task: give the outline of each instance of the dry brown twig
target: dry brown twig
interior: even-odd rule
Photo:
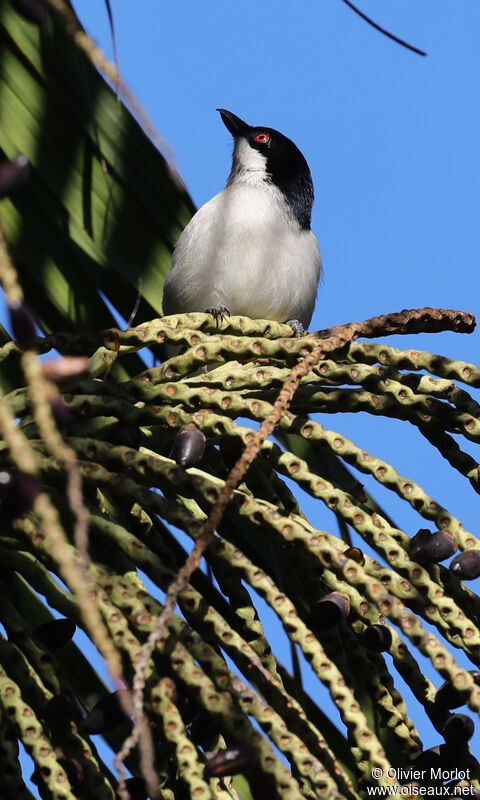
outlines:
[[[115,763],[117,769],[138,741],[140,730],[146,723],[143,707],[143,694],[145,686],[145,670],[157,644],[164,635],[168,623],[174,612],[180,594],[187,586],[211,541],[237,486],[258,454],[266,438],[273,432],[279,421],[289,408],[300,381],[318,363],[329,355],[339,351],[359,337],[371,338],[396,334],[426,333],[447,330],[469,334],[475,327],[475,316],[466,312],[435,309],[427,307],[374,317],[364,322],[353,322],[316,333],[321,342],[291,370],[277,397],[272,411],[257,431],[253,432],[251,440],[230,472],[205,523],[204,527],[190,554],[167,590],[164,608],[147,640],[142,647],[141,654],[136,667],[133,685],[133,703],[136,720],[133,730],[116,756]]]

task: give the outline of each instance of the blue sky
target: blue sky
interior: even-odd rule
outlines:
[[[479,207],[480,165],[478,154],[480,111],[478,100],[480,5],[477,0],[425,0],[407,3],[402,0],[358,0],[359,6],[381,24],[428,52],[426,59],[410,53],[365,25],[341,0],[265,0],[258,4],[144,0],[112,0],[121,73],[176,154],[179,170],[196,203],[201,205],[223,187],[230,167],[231,140],[215,109],[224,106],[253,124],[264,124],[278,129],[294,140],[310,163],[316,194],[312,226],[319,240],[325,264],[325,282],[319,293],[312,329],[410,307],[433,306],[463,309],[479,314]],[[401,473],[418,481],[476,533],[478,529],[478,495],[407,424],[379,418],[347,415],[321,418],[324,425],[341,431],[361,446],[393,463]],[[479,333],[469,337],[447,334],[390,340],[389,344],[427,349],[464,360],[478,361]],[[74,3],[86,28],[111,57],[111,41],[104,4],[89,0]],[[374,492],[409,534],[421,526],[421,520],[381,488]],[[307,512],[313,524],[335,530],[328,512],[304,497]],[[422,719],[412,700],[411,713],[428,747],[441,739]],[[280,631],[275,641],[283,659],[289,658]]]

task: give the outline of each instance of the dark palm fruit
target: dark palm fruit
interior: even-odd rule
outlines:
[[[446,743],[449,744],[459,744],[468,742],[473,735],[475,727],[472,719],[468,715],[458,713],[451,715],[445,724],[442,732]]]
[[[426,775],[430,776],[433,770],[451,770],[457,768],[461,765],[461,761],[459,751],[457,747],[446,744],[437,745],[419,754],[413,761],[411,766],[416,770],[424,770]]]
[[[29,169],[29,162],[27,157],[23,153],[13,160],[7,160],[0,163],[0,198],[10,195],[23,185],[27,177]]]
[[[49,621],[36,628],[31,636],[47,650],[54,652],[63,646],[71,640],[76,630],[76,626],[74,622],[66,618],[62,618]]]
[[[361,565],[365,564],[365,559],[363,553],[359,548],[355,547],[350,547],[345,550],[343,555],[348,558],[353,560]]]
[[[90,360],[87,356],[65,356],[60,358],[49,359],[42,362],[42,373],[44,378],[50,381],[57,383],[73,378],[79,377],[89,371]]]
[[[11,4],[19,14],[29,21],[39,25],[43,23],[45,19],[45,6],[43,0],[10,0]]]
[[[334,627],[347,618],[350,611],[350,602],[349,597],[338,592],[333,592],[326,595],[318,601],[312,609],[309,616],[309,623],[312,630],[317,631],[327,630]]]
[[[390,630],[387,626],[379,624],[375,624],[366,627],[362,635],[362,642],[366,648],[378,653],[389,650],[392,643],[392,635]]]
[[[257,758],[257,749],[250,744],[246,743],[229,749],[223,750],[208,758],[204,771],[204,777],[207,779],[214,777],[220,777],[237,774],[254,764]]]
[[[22,350],[28,350],[35,349],[37,344],[37,335],[32,315],[22,301],[17,300],[9,303],[10,320],[11,326],[17,346]]]
[[[181,428],[175,437],[172,448],[169,456],[176,461],[175,462],[186,469],[199,463],[204,455],[206,439],[204,433],[191,424],[188,424]]]
[[[59,693],[51,698],[46,705],[44,715],[46,721],[48,725],[56,730],[69,727],[70,722],[79,720],[81,716],[80,710],[74,699],[70,694],[64,693]]]
[[[74,415],[72,412],[64,402],[61,397],[56,397],[50,401],[50,406],[57,426],[61,431],[68,428],[74,423]]]
[[[130,800],[147,800],[148,797],[148,793],[145,781],[143,778],[135,777],[126,780],[125,784],[129,795]]]
[[[78,759],[72,758],[59,758],[58,761],[59,765],[64,769],[70,784],[73,790],[80,785],[84,778],[84,768]]]
[[[445,709],[453,709],[461,706],[465,704],[467,698],[471,691],[467,689],[463,691],[455,688],[452,684],[446,681],[438,688],[435,698],[435,703],[439,706]],[[480,686],[480,671],[476,670],[470,670],[470,676],[471,674],[475,683]]]
[[[115,692],[102,698],[92,709],[84,720],[84,728],[86,732],[92,735],[102,733],[123,723],[127,718],[121,706],[119,698],[119,692]]]
[[[451,563],[449,568],[459,579],[472,580],[480,577],[480,551],[476,550],[471,550],[460,553]]]
[[[7,523],[30,509],[40,491],[40,485],[36,478],[32,476],[23,474],[19,475],[13,475],[6,471],[0,471],[0,499],[2,499],[1,514],[1,521]]]
[[[425,529],[420,529],[410,543],[410,555],[412,559],[420,562],[437,563],[453,555],[457,549],[458,545],[456,537],[448,531],[439,531],[432,533]]]

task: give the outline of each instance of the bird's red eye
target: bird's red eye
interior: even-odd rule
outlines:
[[[263,132],[258,134],[255,137],[255,141],[259,143],[263,144],[269,141],[270,137],[268,133]]]

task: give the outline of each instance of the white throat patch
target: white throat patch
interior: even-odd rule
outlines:
[[[267,160],[265,156],[256,149],[251,147],[245,138],[238,138],[235,143],[234,153],[235,175],[235,179],[248,179],[249,173],[257,173],[257,179],[260,172],[262,176],[266,174],[266,166]]]

